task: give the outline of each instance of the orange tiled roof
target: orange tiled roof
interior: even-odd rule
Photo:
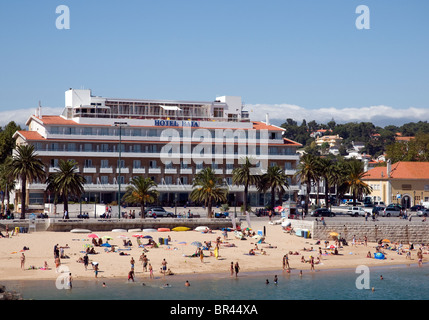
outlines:
[[[72,120],[70,120],[64,119],[64,118],[60,116],[50,115],[43,115],[42,118],[35,116],[31,116],[38,120],[42,122],[44,124],[50,124],[69,125],[74,125],[79,124]]]
[[[398,162],[391,165],[391,179],[429,179],[429,162]],[[387,171],[387,167],[376,167],[369,170],[364,177],[365,180],[387,180],[388,176]]]
[[[45,138],[41,136],[38,132],[34,131],[27,131],[21,130],[16,132],[27,140],[46,140]]]

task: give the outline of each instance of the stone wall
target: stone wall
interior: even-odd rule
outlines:
[[[388,239],[393,242],[414,243],[429,243],[429,223],[417,221],[415,222],[402,221],[374,222],[370,221],[336,222],[325,222],[324,226],[322,222],[297,220],[290,220],[294,229],[306,229],[310,230],[310,235],[312,239],[329,239],[329,234],[332,232],[336,232],[348,241],[351,241],[355,234],[356,239],[363,239],[365,235],[371,243],[384,239]]]

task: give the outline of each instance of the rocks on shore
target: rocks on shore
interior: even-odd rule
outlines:
[[[0,285],[0,300],[22,300],[22,295],[19,293],[12,291],[7,291],[5,286],[4,285]]]

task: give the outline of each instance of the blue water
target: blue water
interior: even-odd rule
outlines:
[[[361,274],[351,270],[327,270],[312,272],[306,270],[301,278],[298,270],[293,270],[290,274],[281,271],[275,272],[241,273],[237,278],[227,275],[191,275],[187,276],[181,275],[162,277],[152,280],[146,279],[137,279],[134,283],[123,280],[96,279],[92,280],[74,280],[72,290],[57,289],[54,281],[5,281],[6,289],[20,292],[24,299],[45,300],[180,300],[337,300],[429,300],[429,264],[422,267],[415,265],[406,266],[376,267],[370,268],[370,287],[375,289],[356,289],[356,279]],[[274,275],[278,275],[279,281],[277,285],[273,282]],[[190,287],[183,286],[187,279],[191,283]],[[270,282],[267,286],[265,282],[267,278]],[[101,285],[106,282],[106,288]],[[170,286],[165,288],[167,282]]]

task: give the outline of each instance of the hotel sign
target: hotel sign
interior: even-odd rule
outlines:
[[[155,126],[170,127],[200,127],[200,126],[199,122],[195,121],[187,121],[167,120],[154,120],[154,124]]]

